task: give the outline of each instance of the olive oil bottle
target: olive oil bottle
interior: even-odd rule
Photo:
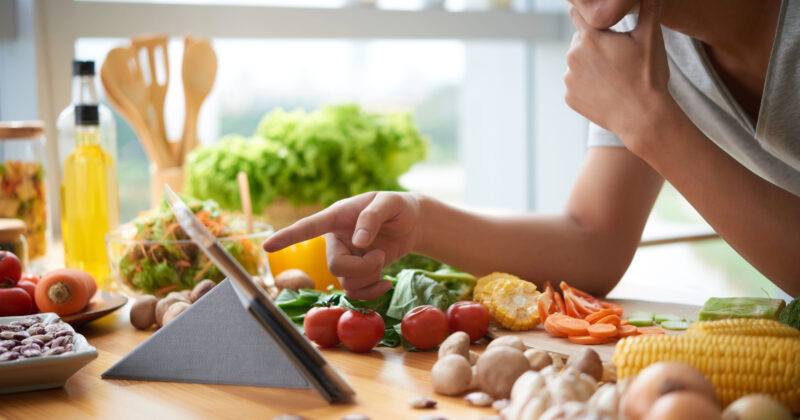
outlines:
[[[114,158],[103,146],[98,123],[98,105],[75,105],[75,148],[63,161],[62,194],[62,233],[64,240],[66,267],[85,270],[94,276],[102,290],[111,287],[111,276],[109,262],[105,244],[105,235],[118,225],[119,209],[118,188]]]

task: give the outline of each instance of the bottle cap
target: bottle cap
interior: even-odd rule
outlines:
[[[73,76],[95,76],[95,65],[94,61],[87,61],[73,60]]]
[[[75,125],[99,125],[98,105],[75,105]]]

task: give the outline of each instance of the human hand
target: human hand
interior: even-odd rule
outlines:
[[[579,9],[570,4],[570,17],[577,29],[567,56],[568,69],[564,79],[566,86],[565,100],[569,106],[590,120],[620,136],[630,150],[636,153],[637,143],[652,126],[647,120],[662,104],[673,102],[667,87],[669,72],[666,53],[660,25],[661,0],[642,0],[637,27],[632,32],[622,33],[597,29],[586,22]]]
[[[384,266],[412,250],[418,237],[420,214],[418,197],[414,194],[393,192],[369,192],[339,201],[322,211],[299,221],[269,237],[262,245],[267,252],[274,252],[296,243],[325,234],[329,271],[338,278],[348,297],[356,299],[374,299],[392,288],[391,282],[381,279],[381,272]]]

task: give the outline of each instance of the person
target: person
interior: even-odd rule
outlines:
[[[800,1],[796,0],[640,0],[570,0],[569,15],[577,29],[566,58],[568,69],[564,77],[566,104],[590,120],[589,150],[562,214],[483,215],[461,210],[420,194],[400,192],[371,192],[345,199],[274,234],[263,245],[270,252],[325,233],[329,267],[351,298],[374,299],[392,286],[380,277],[382,267],[412,250],[476,275],[502,270],[534,282],[565,280],[571,285],[597,295],[605,295],[623,276],[636,250],[648,215],[665,179],[681,193],[728,244],[781,289],[794,296],[800,294],[800,96]],[[638,17],[625,14],[638,7]]]

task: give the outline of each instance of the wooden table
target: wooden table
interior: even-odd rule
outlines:
[[[281,414],[295,414],[308,419],[339,419],[348,414],[365,414],[374,419],[415,419],[428,413],[452,419],[477,419],[497,414],[493,409],[471,407],[461,399],[433,394],[430,379],[430,370],[437,357],[436,352],[406,352],[401,349],[379,348],[365,354],[356,354],[340,348],[322,350],[324,355],[348,380],[356,390],[355,404],[329,405],[314,390],[297,390],[241,386],[111,380],[102,380],[99,375],[147,338],[153,331],[137,331],[128,322],[129,304],[117,312],[78,329],[99,352],[99,356],[76,374],[60,389],[13,394],[0,396],[0,419],[46,419],[95,418],[110,419],[135,418],[139,419],[224,418],[247,419],[251,418],[268,419]],[[435,410],[411,409],[405,400],[416,395],[426,395],[439,401]],[[482,352],[484,345],[473,345],[474,350]]]

